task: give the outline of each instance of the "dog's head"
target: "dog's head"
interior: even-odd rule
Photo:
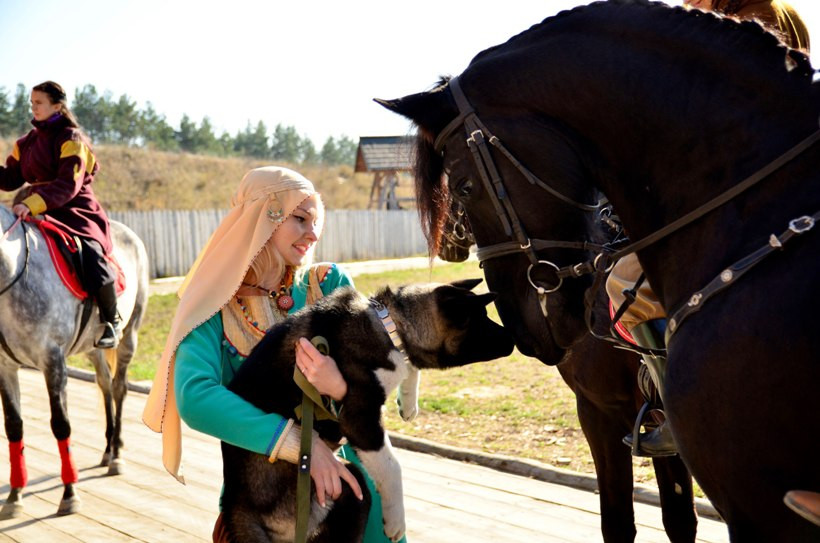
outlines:
[[[406,350],[412,364],[420,369],[435,368],[441,369],[460,366],[475,362],[491,360],[509,355],[513,348],[513,337],[501,326],[488,318],[486,306],[496,298],[495,293],[477,294],[471,291],[482,279],[468,279],[447,284],[431,285],[414,285],[401,287],[392,295],[391,312],[403,338]]]

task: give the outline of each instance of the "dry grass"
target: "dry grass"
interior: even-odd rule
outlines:
[[[225,208],[229,206],[230,198],[240,179],[249,169],[273,164],[273,162],[240,157],[228,158],[156,151],[131,147],[95,145],[95,151],[101,167],[92,187],[104,207],[113,210],[198,209]],[[354,173],[352,166],[302,166],[282,163],[277,165],[289,167],[301,173],[313,181],[329,209],[363,209],[367,207],[373,178],[372,174]],[[0,139],[0,156],[4,159],[10,153],[13,141]],[[400,188],[400,196],[408,196],[411,190],[409,180],[403,179]]]

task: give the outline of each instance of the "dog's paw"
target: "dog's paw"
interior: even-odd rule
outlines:
[[[415,402],[402,402],[401,395],[397,395],[396,403],[398,407],[398,411],[401,417],[405,422],[409,422],[415,419],[418,414],[419,410],[417,401]]]
[[[396,504],[391,504],[383,502],[383,519],[385,535],[392,541],[399,541],[404,535],[406,530],[404,509],[402,501],[400,499]]]

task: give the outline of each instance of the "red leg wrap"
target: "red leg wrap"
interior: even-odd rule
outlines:
[[[61,474],[62,480],[64,484],[72,484],[78,482],[78,471],[70,451],[70,438],[66,438],[66,439],[58,441],[58,445],[62,464]]]
[[[27,482],[27,472],[24,454],[24,445],[22,440],[17,442],[9,442],[9,454],[11,471],[10,478],[10,483],[12,488],[22,488],[26,486]]]

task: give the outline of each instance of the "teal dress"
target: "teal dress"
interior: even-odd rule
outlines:
[[[220,311],[185,337],[177,349],[174,373],[174,386],[179,414],[189,427],[234,445],[268,456],[279,439],[287,421],[282,415],[264,412],[226,389],[244,359],[225,339]],[[363,543],[386,543],[390,542],[383,530],[381,499],[372,481],[352,448],[347,444],[340,449],[340,456],[358,466],[365,475],[367,485],[373,499],[367,522]],[[348,273],[333,264],[319,287],[325,295],[340,287],[354,285]],[[305,307],[307,295],[307,275],[304,280],[294,285],[292,292],[294,304],[289,313]]]

